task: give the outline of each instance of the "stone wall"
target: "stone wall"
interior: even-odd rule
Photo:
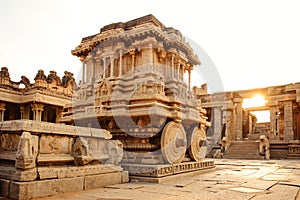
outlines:
[[[85,128],[52,123],[24,120],[9,121],[1,122],[0,135],[0,184],[2,188],[0,195],[16,199],[24,199],[33,198],[60,193],[93,188],[128,181],[128,176],[118,164],[122,160],[123,154],[122,143],[116,140],[111,140],[111,135],[108,131],[100,129]]]

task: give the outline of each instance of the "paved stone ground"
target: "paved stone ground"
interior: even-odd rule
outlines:
[[[43,199],[54,200],[142,200],[154,199],[161,200],[169,200],[173,199],[188,200],[211,200],[225,199],[236,200],[265,200],[269,199],[274,200],[300,200],[300,160],[273,160],[269,161],[247,160],[235,160],[219,159],[215,160],[216,170],[211,170],[206,173],[191,177],[186,177],[182,179],[160,184],[147,183],[141,182],[133,182],[106,187],[66,194],[49,197],[39,198],[39,200]]]

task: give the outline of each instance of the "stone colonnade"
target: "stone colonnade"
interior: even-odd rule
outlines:
[[[41,103],[31,103],[29,104],[21,104],[20,107],[19,111],[20,113],[20,119],[30,119],[30,113],[32,110],[32,120],[39,121],[47,121],[47,117],[45,114],[43,118],[43,113],[45,106],[45,104]],[[5,112],[9,112],[6,107],[8,106],[6,102],[0,102],[0,121],[5,121]],[[61,116],[62,110],[63,109],[56,108],[57,114],[56,112],[55,118],[56,116],[56,121],[58,121],[57,117]],[[14,115],[14,113],[9,113],[10,115]],[[12,117],[16,118],[15,116]]]
[[[139,50],[133,49],[128,50],[123,48],[116,49],[111,52],[98,53],[101,55],[89,56],[82,61],[82,82],[84,83],[93,84],[101,78],[105,79],[106,78],[118,79],[127,72],[134,69],[138,66],[142,64],[150,64],[150,67],[162,66],[166,69],[156,69],[157,71],[161,71],[164,73],[165,77],[174,80],[183,81],[184,75],[187,71],[188,79],[188,88],[192,87],[191,86],[191,70],[193,70],[193,66],[188,63],[180,58],[177,54],[172,52],[168,52],[159,48],[153,48],[151,43],[145,47],[141,47]]]

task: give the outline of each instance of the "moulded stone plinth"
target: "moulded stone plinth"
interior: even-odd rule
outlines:
[[[191,172],[200,170],[213,168],[215,167],[214,162],[213,160],[202,160],[204,161],[195,162],[197,161],[191,162],[185,162],[177,164],[150,165],[138,164],[127,164],[123,163],[122,166],[124,170],[129,172],[130,176],[149,177],[157,178],[175,175],[178,174]]]

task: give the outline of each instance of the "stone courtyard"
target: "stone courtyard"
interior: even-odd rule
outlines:
[[[215,159],[216,168],[205,171],[197,175],[181,178],[179,177],[175,180],[168,181],[160,184],[153,183],[137,182],[133,180],[129,183],[120,184],[78,192],[68,193],[49,197],[39,198],[39,200],[45,199],[50,200],[131,200],[147,199],[167,200],[171,199],[192,200],[200,199],[211,200],[225,199],[238,200],[296,200],[300,199],[300,164],[298,160],[273,160],[269,161],[253,160],[239,160]],[[5,197],[0,200],[5,200]]]

